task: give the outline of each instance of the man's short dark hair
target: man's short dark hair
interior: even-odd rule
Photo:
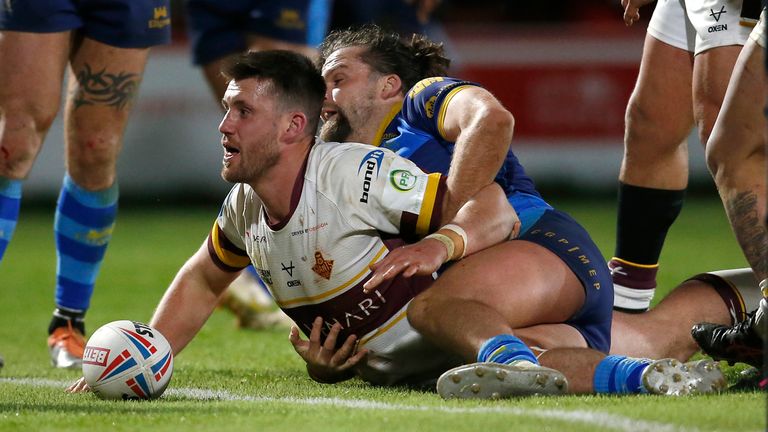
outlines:
[[[269,80],[272,84],[280,106],[287,108],[299,108],[308,116],[307,131],[313,135],[317,129],[326,89],[325,83],[319,70],[310,59],[303,55],[291,51],[281,50],[266,50],[268,51],[249,52],[235,56],[223,64],[221,72],[226,79],[237,81],[252,78]]]
[[[387,31],[374,24],[368,24],[361,27],[335,31],[329,34],[320,46],[320,54],[319,63],[321,67],[332,53],[346,47],[360,46],[366,49],[360,58],[375,71],[382,74],[396,74],[402,80],[405,92],[422,79],[437,76],[445,76],[450,63],[449,59],[445,56],[442,44],[433,42],[423,35],[414,34],[408,39],[402,38],[399,34]]]

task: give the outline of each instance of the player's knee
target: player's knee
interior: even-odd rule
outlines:
[[[57,115],[58,111],[58,101],[42,103],[41,101],[31,101],[26,99],[10,97],[12,98],[0,100],[0,117],[5,123],[5,127],[14,130],[24,129],[28,130],[32,133],[44,134],[49,130]]]
[[[0,109],[0,132],[0,176],[15,179],[23,179],[27,177],[38,154],[44,137],[54,120],[56,113],[55,109],[46,111],[40,107],[18,103],[6,103]]]
[[[719,174],[720,176],[730,163],[727,152],[724,151],[726,146],[724,144],[723,137],[719,134],[715,133],[711,137],[705,148],[705,158],[707,166],[713,177],[716,180]]]
[[[114,134],[109,132],[77,130],[74,134],[74,138],[69,147],[69,156],[72,161],[79,165],[101,166],[115,163],[121,143],[121,138],[118,134]]]
[[[633,98],[628,104],[625,114],[625,140],[628,152],[635,150],[642,152],[648,152],[651,147],[653,151],[674,152],[683,144],[693,124],[673,118],[661,117],[657,107],[649,107]]]
[[[764,162],[766,152],[762,136],[762,131],[755,131],[751,134],[741,134],[738,138],[730,135],[726,132],[722,133],[716,128],[710,137],[705,150],[705,157],[708,168],[716,180],[720,177],[727,176],[737,173],[749,164],[756,164],[761,167]]]
[[[418,331],[422,332],[426,330],[427,326],[430,321],[428,318],[429,302],[427,292],[423,292],[415,297],[409,304],[407,311],[407,318],[411,326]]]

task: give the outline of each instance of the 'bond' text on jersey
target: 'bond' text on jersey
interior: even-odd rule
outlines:
[[[374,178],[374,169],[376,178],[378,178],[379,172],[384,154],[384,152],[380,150],[374,150],[365,155],[358,168],[358,176],[363,169],[364,171],[363,191],[359,201],[363,203],[368,203],[368,193],[370,190],[371,182]]]

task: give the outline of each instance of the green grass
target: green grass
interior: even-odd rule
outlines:
[[[513,430],[558,431],[619,430],[623,431],[714,430],[756,431],[765,429],[765,394],[745,393],[669,398],[646,396],[607,397],[579,396],[522,399],[492,402],[444,401],[434,394],[395,389],[374,388],[356,380],[333,386],[315,384],[305,374],[302,363],[287,341],[287,331],[236,331],[232,316],[217,310],[199,335],[177,359],[170,391],[158,402],[103,402],[91,394],[68,395],[63,392],[64,385],[77,379],[78,372],[51,369],[45,345],[46,328],[53,305],[55,266],[50,212],[24,209],[14,240],[0,268],[0,350],[7,363],[0,373],[0,430],[138,430],[143,426],[154,431],[243,430],[328,431],[349,430],[382,431],[398,430],[441,431]],[[218,208],[217,203],[204,207],[147,209],[123,208],[88,316],[89,331],[116,319],[147,320],[176,270],[204,239]],[[746,265],[733,237],[716,196],[690,200],[668,237],[659,274],[660,294],[688,276],[701,271]],[[583,222],[607,256],[613,251],[615,208],[614,201],[562,199],[553,201]],[[191,397],[191,388],[212,390],[210,400]]]

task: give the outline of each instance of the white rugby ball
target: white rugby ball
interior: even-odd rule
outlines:
[[[108,323],[96,330],[89,339],[84,350],[82,367],[85,380],[93,392],[102,399],[153,399],[162,395],[169,383],[173,372],[173,355],[170,345],[161,333],[148,325],[135,321],[121,320]]]

